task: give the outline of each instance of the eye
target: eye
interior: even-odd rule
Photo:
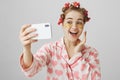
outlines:
[[[77,21],[76,23],[79,28],[82,29],[83,29],[83,23],[84,25],[83,21]]]
[[[82,25],[83,23],[83,21],[78,21],[77,23],[78,25]]]
[[[72,21],[67,21],[68,24],[72,24]]]

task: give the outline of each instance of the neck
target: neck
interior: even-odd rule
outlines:
[[[64,42],[67,48],[74,47],[77,45],[78,41],[79,40],[73,41],[71,41],[64,37]]]

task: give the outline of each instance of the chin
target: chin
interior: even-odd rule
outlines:
[[[78,40],[78,37],[72,37],[68,39],[72,42],[74,42]]]

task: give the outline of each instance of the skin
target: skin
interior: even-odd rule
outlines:
[[[84,27],[83,16],[80,12],[73,10],[69,12],[65,15],[65,18],[63,24],[62,23],[64,34],[64,41],[68,54],[70,59],[74,54],[81,52],[81,51],[84,47],[84,45],[86,41],[86,32],[84,32],[84,37],[82,41],[78,38],[81,36],[81,35],[83,31]],[[77,34],[74,34],[75,32]],[[73,34],[71,34],[72,32]]]
[[[30,24],[26,24],[22,26],[20,30],[20,34],[19,37],[21,42],[23,46],[23,61],[26,69],[27,68],[32,64],[32,55],[31,48],[31,44],[38,41],[39,40],[31,39],[37,36],[37,34],[32,34],[30,33],[37,31],[35,29],[31,28],[30,29],[31,25]]]
[[[71,11],[67,13],[64,20],[63,25],[62,23],[64,34],[64,42],[70,59],[75,53],[77,53],[81,52],[82,48],[83,48],[86,41],[86,32],[84,32],[84,39],[81,41],[79,38],[83,31],[84,25],[83,20],[83,16],[77,11]],[[36,31],[35,29],[31,28],[30,29],[31,25],[29,24],[25,24],[27,25],[24,25],[21,27],[19,37],[21,42],[23,46],[23,60],[25,67],[26,68],[30,67],[32,63],[32,58],[33,60],[32,55],[31,48],[31,44],[36,42],[39,40],[31,39],[37,36],[39,35],[37,34],[31,34],[31,33]],[[73,33],[78,33],[76,34],[72,34],[71,36],[70,32]]]

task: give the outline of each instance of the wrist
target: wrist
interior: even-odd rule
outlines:
[[[29,46],[24,46],[23,49],[23,53],[31,53],[31,47]]]

